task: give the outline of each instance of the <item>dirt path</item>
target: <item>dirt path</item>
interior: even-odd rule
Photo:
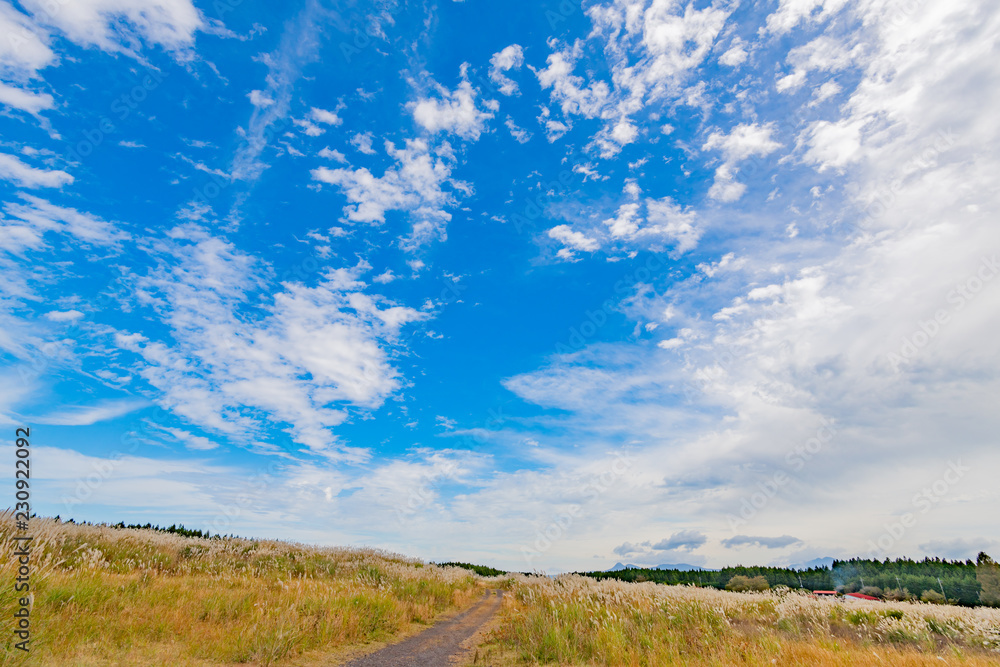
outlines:
[[[450,659],[464,651],[460,644],[471,636],[494,615],[501,605],[502,591],[488,591],[476,604],[469,609],[403,641],[347,663],[342,667],[445,667],[449,665]]]

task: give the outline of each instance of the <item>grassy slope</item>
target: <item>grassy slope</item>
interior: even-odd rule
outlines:
[[[62,524],[44,518],[31,521],[35,539],[32,580],[35,592],[31,665],[169,664],[174,665],[238,664],[302,664],[349,646],[391,638],[446,611],[468,605],[482,590],[475,576],[460,568],[440,568],[375,550],[325,549],[280,542],[188,538],[151,531]],[[0,563],[0,631],[2,635],[1,665],[23,664],[23,655],[12,647],[13,567],[9,558]],[[13,531],[9,514],[0,518],[0,539],[7,546]]]
[[[518,577],[500,618],[479,649],[474,664],[505,665],[590,665],[613,666],[708,665],[1000,665],[1000,610],[907,603],[838,603],[784,590],[762,593],[735,593],[702,588],[596,580],[571,575],[552,580],[535,577]]]

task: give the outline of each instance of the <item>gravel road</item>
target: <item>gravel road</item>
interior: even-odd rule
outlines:
[[[471,636],[496,613],[500,607],[502,599],[502,590],[488,592],[468,610],[438,623],[418,634],[376,652],[348,662],[342,667],[445,667],[450,664],[450,659],[466,651],[459,645]]]

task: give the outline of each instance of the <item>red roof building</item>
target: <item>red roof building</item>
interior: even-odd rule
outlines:
[[[819,596],[835,596],[837,595],[836,591],[830,590],[814,590],[812,594]]]
[[[845,596],[845,599],[854,600],[862,600],[879,601],[879,598],[876,597],[854,592],[856,593],[850,593]]]

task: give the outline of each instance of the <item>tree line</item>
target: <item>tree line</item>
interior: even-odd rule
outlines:
[[[66,523],[88,526],[106,526],[111,528],[124,529],[131,529],[150,530],[158,532],[177,534],[186,537],[213,539],[233,538],[238,536],[233,535],[211,534],[209,530],[191,529],[187,528],[181,524],[172,524],[168,527],[163,527],[148,522],[144,524],[126,524],[123,522],[112,524],[102,522],[98,523],[86,521],[77,521],[72,518],[66,519],[64,522],[58,514],[53,519]]]
[[[864,559],[835,560],[830,567],[822,566],[799,570],[790,568],[737,566],[713,570],[688,571],[633,568],[615,571],[586,572],[581,574],[597,579],[614,579],[632,582],[652,581],[657,583],[673,585],[685,584],[733,590],[762,590],[779,586],[808,590],[834,590],[840,593],[857,592],[888,600],[916,600],[972,606],[981,605],[1000,606],[1000,566],[982,551],[976,561],[929,558],[919,561],[906,558],[878,560]]]
[[[507,575],[506,571],[501,570],[486,566],[460,562],[446,562],[436,564],[440,567],[458,567],[470,570],[481,576],[487,576],[485,577]]]

